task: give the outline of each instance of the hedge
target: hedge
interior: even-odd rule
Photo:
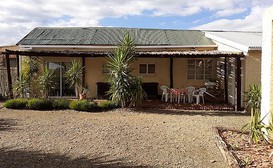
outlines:
[[[74,110],[81,111],[98,111],[98,107],[96,103],[86,100],[74,100],[76,101],[72,101],[69,106],[69,108]]]
[[[51,110],[56,109],[54,110],[67,109],[71,109],[79,111],[84,111],[93,112],[109,110],[113,109],[118,107],[117,104],[111,101],[103,101],[98,104],[94,102],[86,100],[77,100],[71,101],[67,99],[42,99],[34,98],[32,99],[13,99],[9,100],[4,103],[4,107],[12,109],[22,109],[43,110]]]
[[[112,101],[103,101],[99,103],[98,106],[100,109],[101,110],[111,110],[117,108],[118,108],[118,104]]]
[[[52,102],[51,100],[45,99],[41,99],[33,98],[35,99],[31,99],[28,101],[28,105],[27,105],[29,109],[36,110],[49,110],[53,109]]]
[[[29,99],[24,99],[20,98],[22,99],[13,99],[6,101],[3,105],[4,107],[12,109],[25,109],[27,108],[28,100]]]

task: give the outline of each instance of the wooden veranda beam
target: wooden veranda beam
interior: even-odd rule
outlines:
[[[236,58],[236,84],[237,88],[236,86],[237,96],[237,102],[236,109],[237,111],[241,111],[242,110],[241,105],[241,60],[240,58]]]
[[[82,70],[82,86],[85,86],[85,75],[86,77],[85,72],[86,72],[85,69],[86,68],[85,65],[86,62],[85,57],[82,57],[82,67],[84,67]]]
[[[9,98],[13,98],[12,80],[11,76],[10,63],[9,54],[7,53],[5,54],[6,62],[7,72],[8,84]]]
[[[184,53],[174,52],[175,53],[169,52],[171,53],[159,52],[152,53],[148,52],[136,52],[136,56],[142,58],[210,58],[231,57],[244,57],[243,53],[225,53],[227,52],[221,53],[209,53],[211,52],[206,53],[201,51],[198,54],[197,50],[195,53],[187,53],[189,52]],[[73,51],[17,51],[7,50],[6,53],[13,54],[18,54],[24,56],[29,56],[50,57],[107,57],[110,52],[106,52],[78,51],[79,52]]]
[[[228,64],[228,59],[229,58],[225,57],[224,64],[224,87],[225,101],[226,105],[228,102],[228,69],[227,62]]]
[[[16,66],[17,70],[16,68],[17,72],[17,75],[18,79],[20,74],[18,73],[20,73],[19,70],[20,66],[19,68],[19,54],[16,54]]]

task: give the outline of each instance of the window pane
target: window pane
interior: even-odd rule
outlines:
[[[188,65],[195,65],[195,59],[188,59]]]
[[[155,64],[148,64],[148,73],[155,73]]]
[[[146,68],[146,64],[140,64],[139,67],[139,73],[147,73]]]
[[[195,74],[195,70],[188,70],[188,74]]]
[[[195,71],[196,73],[195,68],[195,59],[188,59],[188,64],[187,69],[188,67],[187,74],[187,79],[195,79]]]
[[[48,62],[47,64],[48,68],[54,71],[53,79],[54,85],[54,89],[52,89],[52,91],[48,94],[51,96],[60,96],[60,74],[61,76],[60,71],[61,67],[59,62]]]
[[[71,63],[69,62],[63,62],[62,65],[62,96],[75,96],[75,88],[74,84],[72,87],[71,84],[67,82],[67,78],[65,77],[65,73],[68,71],[71,66]]]
[[[204,68],[208,69],[212,69],[212,60],[206,60],[206,67]]]
[[[203,80],[204,79],[204,75],[202,74],[197,74],[196,77],[197,80]]]
[[[194,74],[188,74],[188,79],[194,79]]]

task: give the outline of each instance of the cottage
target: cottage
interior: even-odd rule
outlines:
[[[203,87],[207,82],[216,83],[216,89],[222,91],[222,97],[224,102],[233,104],[239,110],[243,105],[242,93],[247,90],[247,85],[251,83],[260,83],[259,77],[260,75],[260,45],[253,47],[257,50],[254,51],[252,45],[247,45],[238,38],[234,41],[224,37],[223,34],[229,34],[232,32],[204,32],[196,30],[141,29],[133,28],[90,27],[78,27],[56,28],[40,27],[33,30],[21,40],[18,43],[19,51],[8,50],[5,54],[18,54],[21,56],[37,56],[42,58],[43,65],[55,70],[56,76],[55,81],[58,85],[50,96],[61,97],[75,97],[74,88],[70,88],[65,84],[64,73],[73,59],[79,59],[85,67],[85,72],[83,78],[84,84],[88,85],[90,91],[88,96],[97,97],[103,97],[108,88],[107,79],[107,70],[105,67],[107,60],[107,55],[114,50],[122,37],[127,32],[135,39],[136,49],[136,59],[132,67],[133,75],[138,76],[142,76],[144,81],[144,88],[150,98],[154,98],[161,94],[160,86],[164,85],[175,88],[184,88],[188,86]],[[259,33],[256,34],[255,42],[260,40]],[[247,40],[254,33],[246,34]],[[254,78],[250,76],[251,72],[255,73]],[[212,90],[212,95],[216,90]],[[236,42],[242,45],[234,44]]]

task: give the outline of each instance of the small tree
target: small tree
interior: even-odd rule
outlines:
[[[69,85],[70,83],[70,87],[75,87],[75,92],[77,97],[78,97],[80,92],[79,93],[82,83],[82,74],[84,67],[83,68],[80,61],[73,60],[71,64],[71,66],[69,70],[65,73],[66,81]]]
[[[145,94],[144,93],[141,84],[142,84],[142,80],[140,78],[136,78],[130,75],[131,71],[130,66],[134,59],[135,48],[134,47],[134,40],[130,37],[128,33],[124,35],[124,37],[117,48],[114,53],[109,55],[109,60],[107,66],[110,73],[109,76],[110,89],[108,93],[110,94],[110,98],[114,101],[118,103],[119,103],[122,108],[127,107],[135,106],[139,105],[141,101],[142,101]]]
[[[53,79],[54,75],[54,71],[49,69],[48,67],[45,67],[43,73],[43,74],[38,77],[38,82],[41,87],[42,91],[42,94],[44,98],[48,98],[49,94],[50,93],[53,88],[54,90],[54,83]]]

